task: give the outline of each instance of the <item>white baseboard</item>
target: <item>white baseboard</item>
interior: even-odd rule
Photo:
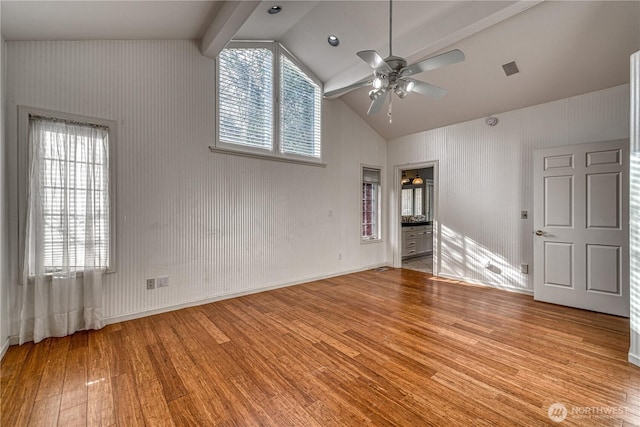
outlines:
[[[104,318],[104,325],[117,323],[172,311],[178,310],[184,308],[206,304],[218,301],[242,296],[266,291],[330,278],[387,266],[389,265],[385,263],[380,263],[356,269],[349,270],[331,274],[307,278],[295,281],[269,285],[258,288],[218,295],[213,297],[191,301],[179,304],[156,308],[155,309]],[[19,336],[10,336],[2,345],[0,356],[0,361],[10,346],[19,344]]]
[[[7,337],[3,343],[0,349],[0,360],[2,360],[8,349],[11,344],[10,343],[10,337]]]
[[[462,277],[458,277],[451,275],[440,273],[437,277],[441,277],[454,280],[460,281],[471,284],[482,286],[490,287],[502,290],[511,292],[524,294],[533,296],[534,291],[530,289],[525,289],[512,287],[488,282],[484,282]]]
[[[640,367],[640,355],[637,355],[630,352],[628,355],[628,361],[633,364],[639,367]]]
[[[288,282],[273,284],[257,288],[217,295],[213,297],[195,300],[173,305],[161,307],[149,310],[108,317],[104,319],[104,325],[112,324],[177,310],[189,307],[197,306],[224,300],[262,292],[306,283],[354,273],[368,270],[376,268],[388,266],[385,262],[357,269],[319,276]]]

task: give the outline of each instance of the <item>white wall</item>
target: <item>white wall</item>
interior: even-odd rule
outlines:
[[[388,144],[388,181],[393,182],[393,166],[437,160],[439,164],[439,198],[437,206],[441,236],[440,249],[441,259],[439,271],[441,275],[525,291],[533,291],[532,275],[520,274],[520,263],[528,263],[531,272],[533,265],[532,215],[533,207],[532,184],[532,156],[534,149],[625,138],[629,138],[629,84],[609,89],[497,115],[499,121],[496,127],[488,126],[480,119],[391,140]],[[397,204],[390,203],[390,220],[397,223]],[[529,212],[529,220],[520,220],[520,213],[523,209]],[[391,250],[395,255],[397,238],[392,234]],[[398,199],[392,190],[389,194],[390,202]],[[493,266],[490,270],[484,266],[489,261]]]
[[[9,329],[10,321],[9,298],[9,274],[8,263],[9,255],[8,234],[9,230],[8,221],[9,205],[8,200],[7,163],[8,165],[7,150],[7,146],[5,136],[5,109],[6,99],[5,95],[6,87],[6,46],[4,37],[0,36],[0,357],[4,355],[9,343]]]
[[[119,126],[117,145],[117,273],[108,276],[104,299],[105,317],[113,321],[157,309],[357,270],[385,264],[387,247],[383,244],[360,245],[360,164],[386,165],[386,142],[339,100],[325,103],[323,153],[326,168],[210,153],[207,147],[214,142],[214,61],[201,56],[195,41],[96,41],[88,42],[8,42],[8,132],[9,156],[16,158],[16,118],[18,104],[116,120]],[[16,165],[10,167],[12,302],[12,334],[17,333],[20,286],[16,286],[17,246]],[[145,278],[170,275],[170,287],[146,292]]]

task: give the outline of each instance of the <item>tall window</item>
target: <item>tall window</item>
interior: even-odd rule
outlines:
[[[362,240],[377,240],[381,239],[381,207],[380,203],[381,193],[381,188],[380,169],[363,167],[362,172],[362,215],[361,234]]]
[[[219,117],[219,138],[222,142],[269,150],[273,149],[273,54],[270,49],[262,48],[224,49],[219,56],[219,70],[218,77],[219,99],[218,105]]]
[[[27,260],[31,275],[39,273],[76,272],[88,270],[107,269],[110,265],[111,233],[111,205],[109,179],[110,158],[109,153],[109,129],[104,126],[63,120],[55,118],[29,115],[29,168],[30,172],[27,229]]]
[[[221,52],[218,58],[217,100],[218,114],[216,147],[221,148],[256,153],[270,156],[295,158],[320,162],[321,156],[321,83],[281,46],[274,42],[234,42]]]
[[[102,302],[103,297],[102,286],[104,273],[113,266],[113,204],[110,174],[113,158],[113,141],[111,132],[115,127],[115,122],[29,108],[20,106],[19,111],[20,207],[22,279],[24,297],[21,312],[20,343],[32,340],[36,342],[51,336],[65,336],[84,329],[100,329],[103,325]]]

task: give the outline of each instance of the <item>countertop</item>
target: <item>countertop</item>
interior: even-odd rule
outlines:
[[[430,221],[427,221],[423,222],[415,222],[401,223],[402,227],[417,226],[431,225],[433,223]]]

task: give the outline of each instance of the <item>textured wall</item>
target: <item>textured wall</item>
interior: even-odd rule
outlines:
[[[5,61],[6,46],[4,38],[0,36],[0,358],[8,345],[10,319],[9,298],[9,285],[10,287],[9,274],[8,215],[9,213],[7,167],[8,166],[7,147],[5,135],[5,123],[6,59]]]
[[[630,180],[630,265],[631,304],[630,317],[631,330],[629,360],[640,367],[640,51],[631,56],[631,88],[630,92],[631,102],[630,126],[631,140],[631,146],[630,167],[631,171]]]
[[[387,170],[389,180],[393,180],[394,166],[437,160],[439,164],[439,199],[436,207],[439,220],[440,240],[439,274],[504,287],[531,291],[533,287],[532,275],[520,274],[520,263],[528,263],[531,272],[533,263],[532,216],[533,207],[532,180],[532,154],[535,149],[624,138],[629,138],[629,85],[623,85],[609,89],[497,115],[499,122],[495,127],[486,126],[483,119],[458,124],[389,141]],[[397,221],[397,195],[392,190],[389,194],[391,221]],[[523,209],[529,212],[529,220],[520,220],[520,213]],[[392,252],[397,250],[397,235],[392,235]],[[493,268],[485,268],[486,262],[490,262]]]
[[[323,152],[326,168],[210,153],[207,146],[214,144],[214,102],[215,82],[213,61],[200,55],[195,41],[103,41],[99,42],[8,42],[8,111],[10,156],[16,156],[16,124],[17,104],[117,120],[117,273],[109,275],[105,288],[105,315],[112,320],[156,309],[385,264],[386,248],[385,244],[360,244],[360,163],[379,165],[386,164],[386,142],[340,101],[325,102]],[[146,292],[145,278],[170,275],[170,287]],[[17,216],[11,215],[11,246],[17,247]],[[16,205],[15,165],[11,166],[11,205]],[[20,286],[13,286],[13,307],[18,307]],[[18,259],[14,256],[9,263],[15,268]],[[19,311],[13,311],[14,322]]]

